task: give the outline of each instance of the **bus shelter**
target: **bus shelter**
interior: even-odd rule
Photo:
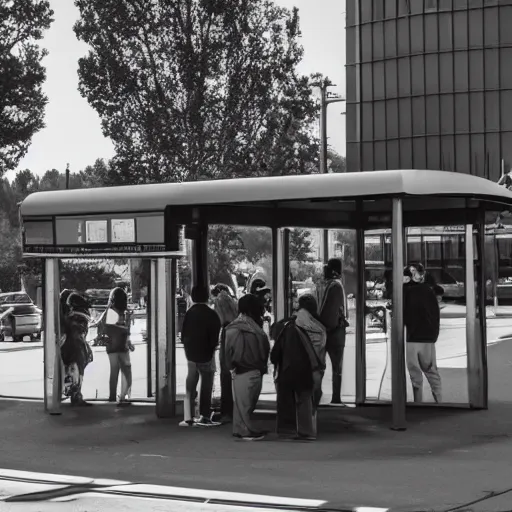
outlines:
[[[45,407],[49,413],[58,413],[60,408],[59,300],[60,286],[58,260],[64,258],[144,258],[151,261],[148,336],[153,347],[156,364],[156,412],[159,417],[170,417],[176,413],[176,259],[185,255],[184,239],[190,240],[193,284],[208,284],[208,226],[215,225],[265,226],[272,230],[272,286],[275,317],[280,320],[290,314],[290,281],[288,250],[289,229],[294,226],[319,229],[352,229],[355,234],[353,247],[356,263],[355,368],[354,401],[359,407],[368,403],[366,388],[366,322],[365,232],[382,229],[389,231],[392,256],[392,310],[390,345],[391,359],[391,397],[393,429],[404,429],[406,424],[406,369],[403,318],[403,294],[402,275],[407,256],[406,230],[411,227],[463,225],[466,237],[465,252],[467,380],[467,402],[461,405],[476,409],[487,409],[488,397],[487,384],[485,290],[485,227],[492,225],[500,212],[508,211],[512,204],[512,193],[498,185],[478,177],[441,171],[401,170],[317,175],[238,179],[201,182],[143,185],[96,189],[43,192],[30,195],[21,205],[24,257],[44,259],[44,323]]]

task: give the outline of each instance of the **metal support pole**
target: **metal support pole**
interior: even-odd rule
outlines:
[[[477,311],[474,263],[473,225],[467,223],[465,233],[465,249],[466,255],[465,262],[466,272],[465,270],[466,310],[466,335],[467,351],[468,399],[471,408],[485,408],[486,404],[486,398],[483,384],[485,379],[483,368],[482,341],[478,333],[479,329],[476,316]]]
[[[392,378],[392,414],[393,418],[392,425],[392,430],[406,430],[406,386],[405,363],[404,328],[403,319],[403,285],[404,251],[403,206],[402,198],[393,198],[392,235],[393,277],[393,301],[392,306],[393,310],[391,340]]]
[[[199,239],[192,240],[191,247],[191,264],[192,270],[191,274],[192,280],[192,286],[203,286],[208,289],[209,285],[208,266],[208,225],[202,225],[200,231]]]
[[[150,262],[150,279],[148,288],[147,317],[148,342],[149,352],[148,357],[150,374],[148,376],[148,397],[156,397],[157,381],[156,373],[157,357],[156,353],[157,351],[156,321],[157,313],[157,298],[156,294],[157,270],[157,260],[153,259]]]
[[[282,320],[286,315],[286,293],[285,289],[286,285],[285,268],[286,268],[284,256],[284,229],[278,228],[272,228],[272,249],[273,271],[273,298],[275,321]]]
[[[62,371],[62,365],[60,353],[60,294],[59,259],[44,259],[44,301],[43,312],[44,334],[44,403],[46,412],[52,415],[56,415],[61,414],[60,407],[61,403],[62,385],[61,381]]]
[[[356,236],[356,262],[357,277],[356,300],[356,404],[361,405],[365,403],[366,399],[366,319],[365,315],[366,303],[365,262],[364,229],[358,228]]]
[[[477,304],[478,306],[477,316],[480,340],[480,352],[482,356],[481,369],[482,369],[481,386],[484,400],[483,405],[484,410],[488,408],[488,371],[487,348],[487,318],[486,311],[487,293],[486,280],[487,256],[485,248],[486,238],[485,215],[485,211],[481,210],[478,226],[478,233],[477,258],[479,261],[478,289],[479,291]]]
[[[495,234],[493,236],[493,255],[494,259],[493,266],[493,282],[492,286],[493,290],[493,296],[494,312],[497,316],[499,303],[498,297],[498,293],[499,269],[499,259],[498,240]]]
[[[320,87],[321,94],[320,121],[320,173],[327,173],[327,153],[328,149],[327,128],[327,104],[326,100],[327,94],[327,84],[325,81]],[[321,249],[321,259],[326,263],[329,256],[329,249],[328,230],[322,230]]]
[[[327,130],[327,84],[325,81],[320,87],[321,94],[320,117],[320,173],[327,173],[327,153],[328,149]]]
[[[159,418],[167,418],[175,416],[176,394],[175,396],[174,355],[175,338],[174,333],[174,311],[175,285],[176,281],[173,277],[173,270],[171,262],[163,258],[158,258],[155,264],[155,285],[156,290],[155,318],[156,340],[156,413]]]

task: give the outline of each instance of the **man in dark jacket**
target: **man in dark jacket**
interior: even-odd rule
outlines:
[[[431,285],[425,282],[425,271],[422,265],[418,264],[407,265],[404,271],[404,325],[406,329],[407,364],[413,388],[415,402],[422,402],[423,396],[423,375],[424,373],[430,385],[435,402],[441,402],[441,379],[437,368],[435,344],[439,336],[440,328],[440,313],[439,304],[435,293]]]
[[[215,371],[215,351],[219,341],[221,322],[217,313],[207,305],[209,295],[208,290],[203,287],[197,286],[192,289],[191,297],[194,304],[185,314],[182,330],[182,339],[188,363],[188,373],[186,383],[186,397],[184,407],[184,420],[179,426],[214,426],[221,425],[210,420],[212,394]],[[199,377],[201,377],[201,385],[199,401],[200,415],[198,420],[194,421],[195,398]]]
[[[341,395],[342,375],[343,358],[346,338],[346,328],[348,324],[347,318],[348,314],[345,290],[341,280],[342,274],[342,262],[338,259],[330,259],[324,269],[324,282],[323,287],[318,295],[319,311],[320,320],[326,328],[327,332],[327,342],[326,349],[332,364],[332,395],[331,404],[342,405]]]

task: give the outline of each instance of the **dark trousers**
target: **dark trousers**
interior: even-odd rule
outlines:
[[[314,402],[314,390],[296,390],[277,384],[276,383],[277,395],[277,415],[276,426],[277,434],[287,436],[309,436],[316,437],[316,408]]]
[[[326,350],[331,361],[332,369],[332,403],[341,403],[341,396],[342,374],[343,360],[346,338],[346,327],[339,327],[327,333],[327,339]]]
[[[225,354],[225,328],[223,328],[221,332],[220,351],[219,355],[220,361],[220,374],[221,396],[220,411],[222,416],[226,416],[233,417],[233,406],[232,377],[226,363]]]

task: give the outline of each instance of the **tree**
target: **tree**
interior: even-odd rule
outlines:
[[[116,281],[120,278],[116,273],[94,262],[68,260],[61,263],[61,289],[67,288],[76,290],[80,292],[84,292],[88,289],[110,289],[116,286]]]
[[[313,248],[313,244],[311,238],[311,231],[300,228],[295,228],[290,230],[289,245],[290,243],[289,256],[291,261],[308,262],[313,262],[314,260],[312,256]]]
[[[240,232],[231,226],[219,225],[214,225],[209,227],[208,248],[208,261],[210,281],[212,284],[221,283],[227,284],[231,286],[232,281],[231,276],[234,272],[237,265],[246,259],[247,253]]]
[[[83,188],[88,188],[101,187],[106,185],[109,181],[109,167],[104,159],[97,159],[92,166],[87,166],[84,170],[79,173],[79,175]]]
[[[109,173],[111,184],[127,184],[266,175],[276,175],[306,172],[317,159],[318,146],[311,129],[318,112],[307,77],[299,75],[296,69],[303,53],[299,40],[300,35],[298,11],[278,7],[268,0],[114,0],[74,0],[81,16],[75,27],[76,36],[90,46],[90,53],[79,61],[80,91],[101,117],[104,134],[112,139],[117,153]]]
[[[41,39],[44,31],[50,27],[53,13],[48,0],[3,0],[0,6],[0,176],[16,167],[27,151],[33,135],[44,127],[44,112],[47,100],[41,89],[46,77],[45,68],[40,64],[47,52],[38,46],[37,41]]]
[[[346,166],[346,161],[345,157],[340,155],[332,149],[328,149],[328,172],[333,173],[343,173],[347,171]]]
[[[267,257],[272,254],[272,234],[270,228],[248,227],[243,227],[239,226],[237,229],[243,242],[244,247],[247,252],[247,259],[253,264],[255,264],[263,258]]]

